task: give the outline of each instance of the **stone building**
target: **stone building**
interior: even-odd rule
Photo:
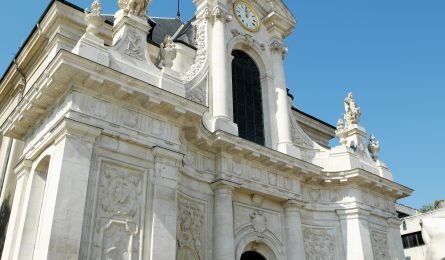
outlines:
[[[361,111],[350,93],[344,102],[346,116],[334,127],[293,107],[291,97],[287,92],[283,63],[287,50],[283,42],[296,25],[296,20],[281,0],[195,0],[196,16],[186,24],[176,19],[146,17],[149,0],[120,0],[113,16],[101,15],[99,0],[94,1],[90,12],[60,0],[51,3],[0,82],[0,112],[2,188],[1,200],[10,215],[1,259],[151,259],[155,260],[192,259],[228,260],[233,259],[330,259],[367,260],[404,259],[399,227],[394,202],[411,194],[412,190],[394,182],[390,171],[379,158],[379,143],[372,135],[367,143],[367,133],[359,123]],[[339,145],[329,148],[329,140],[339,137]]]

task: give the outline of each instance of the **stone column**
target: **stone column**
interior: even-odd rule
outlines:
[[[212,184],[212,187],[214,191],[214,220],[213,227],[214,225],[213,238],[213,260],[235,260],[234,232],[233,197],[234,184],[224,180],[220,180]]]
[[[391,259],[398,260],[404,260],[405,258],[403,246],[401,238],[400,228],[401,222],[399,219],[395,218],[391,218],[386,222],[388,222],[389,236],[388,234],[389,242],[389,247],[391,254]]]
[[[291,117],[286,85],[285,78],[283,59],[287,51],[281,40],[275,39],[270,45],[274,75],[274,85],[276,101],[276,120],[278,135],[278,142],[277,147],[278,151],[294,156],[299,157],[301,156],[299,149],[295,147],[292,141],[292,129],[290,119]]]
[[[337,215],[339,216],[342,232],[344,249],[346,257],[346,260],[354,260],[359,259],[368,260],[372,260],[374,259],[373,255],[371,238],[370,233],[368,222],[368,217],[370,214],[367,210],[357,209],[353,209],[337,210]]]
[[[210,61],[212,84],[211,93],[212,97],[211,108],[212,117],[209,125],[210,131],[222,130],[235,135],[239,134],[236,124],[233,123],[232,102],[232,90],[229,86],[229,74],[227,70],[229,68],[227,51],[226,46],[226,22],[231,19],[226,8],[221,3],[212,9],[213,25],[211,32],[212,39],[211,40]]]
[[[26,196],[29,200],[29,194],[26,193],[26,189],[32,164],[32,162],[28,160],[22,160],[17,166],[15,170],[15,176],[13,175],[10,177],[16,177],[16,184],[13,202],[9,221],[1,260],[15,259],[14,254],[16,251],[18,255],[18,250],[15,250],[16,246],[21,246],[17,242],[21,240],[21,237],[23,232],[24,220],[23,213],[26,212],[26,203],[24,203]]]
[[[40,220],[40,225],[39,229],[44,231],[38,235],[34,252],[33,259],[78,259],[80,251],[81,237],[87,193],[89,175],[94,143],[95,143],[96,137],[100,135],[101,129],[69,119],[65,119],[55,127],[53,132],[55,136],[52,153],[50,160],[49,170],[45,190],[45,198],[41,213],[44,218]]]
[[[300,260],[305,259],[304,243],[301,223],[300,208],[304,205],[303,202],[298,201],[294,200],[290,200],[284,204],[285,210],[286,237],[286,251],[288,260]]]
[[[153,212],[151,236],[151,246],[150,259],[176,260],[176,232],[177,210],[177,190],[179,174],[179,169],[180,163],[184,155],[161,147],[152,148],[155,159],[155,174],[153,198]]]

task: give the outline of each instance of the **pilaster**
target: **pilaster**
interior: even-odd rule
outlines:
[[[389,247],[391,254],[391,259],[398,260],[404,260],[405,258],[403,247],[400,230],[401,220],[400,220],[396,218],[390,218],[387,220],[389,233],[388,234],[389,243]]]
[[[75,259],[79,258],[81,236],[87,191],[91,160],[96,137],[100,135],[101,129],[68,119],[64,119],[55,127],[54,132],[56,137],[54,141],[53,150],[48,174],[47,185],[45,188],[45,203],[41,211],[45,217],[41,220],[39,229],[44,230],[37,239],[33,259]]]
[[[232,90],[228,81],[230,80],[228,71],[229,67],[228,58],[226,47],[226,23],[232,19],[231,16],[225,6],[221,4],[217,4],[211,11],[211,15],[207,18],[213,20],[213,25],[211,29],[211,49],[210,53],[211,81],[212,90],[211,117],[208,121],[207,126],[211,132],[214,132],[220,130],[236,135],[238,134],[238,130],[237,125],[233,122],[232,101]]]
[[[368,211],[356,208],[352,209],[337,210],[337,214],[339,217],[342,231],[343,243],[344,248],[346,256],[346,260],[354,260],[359,259],[368,260],[372,260],[374,259],[373,255],[371,239],[369,227],[368,222],[368,218],[370,214]]]
[[[1,260],[12,259],[17,259],[17,255],[19,250],[21,238],[23,233],[24,221],[24,214],[26,214],[27,203],[25,202],[29,200],[30,195],[27,191],[27,185],[32,164],[32,162],[28,160],[21,160],[14,170],[15,175],[11,176],[16,178],[16,184],[11,212],[9,221],[7,231],[4,247]]]
[[[295,260],[306,259],[305,256],[303,236],[301,221],[300,208],[304,206],[304,201],[290,200],[282,204],[285,209],[285,217],[286,239],[286,251],[288,260]]]
[[[283,44],[282,39],[274,39],[270,44],[270,50],[272,57],[272,61],[274,73],[274,85],[276,105],[276,122],[278,134],[278,142],[277,147],[278,151],[300,158],[301,158],[301,151],[293,144],[292,139],[291,113],[288,101],[287,88],[285,78],[284,67],[283,60],[287,52],[287,48]]]
[[[213,224],[214,228],[213,235],[213,260],[234,260],[235,258],[234,226],[233,203],[233,191],[237,185],[231,182],[224,180],[218,180],[211,185],[214,191],[214,220]]]
[[[183,157],[183,154],[160,147],[155,147],[153,150],[155,161],[155,175],[153,197],[153,210],[151,238],[151,255],[150,259],[155,259],[176,260],[176,232],[177,210],[177,192],[179,173],[179,167]]]

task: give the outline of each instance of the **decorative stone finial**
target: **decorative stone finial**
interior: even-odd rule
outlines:
[[[345,118],[346,127],[348,127],[355,124],[359,124],[361,113],[360,109],[357,105],[353,98],[352,92],[350,92],[347,97],[346,96],[344,103],[345,109],[344,120]]]
[[[373,134],[371,134],[369,139],[368,150],[370,152],[371,156],[374,161],[378,161],[379,157],[379,142],[375,137]]]
[[[177,55],[177,51],[175,45],[171,36],[167,35],[165,38],[163,43],[161,43],[160,48],[160,54],[161,64],[163,67],[170,68],[173,66],[173,61],[176,57]]]
[[[89,34],[97,37],[99,33],[100,29],[104,22],[104,18],[101,15],[101,4],[99,0],[94,0],[94,1],[91,6],[91,11],[90,13],[87,7],[84,12],[85,12],[84,18],[87,25],[86,31],[88,35]]]
[[[124,10],[125,13],[135,15],[141,17],[146,17],[147,15],[147,8],[152,0],[119,0],[118,3],[120,9]]]
[[[339,139],[340,144],[345,145],[347,144],[346,135],[347,137],[347,132],[344,125],[344,121],[341,119],[340,118],[337,122],[337,127],[336,132],[335,130],[336,135]]]

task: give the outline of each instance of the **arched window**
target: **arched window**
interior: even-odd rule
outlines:
[[[234,121],[238,126],[239,136],[246,139],[261,145],[265,144],[264,135],[264,126],[262,100],[262,94],[259,69],[253,60],[245,53],[235,49],[232,53],[234,58],[232,62],[232,75],[233,103]]]

